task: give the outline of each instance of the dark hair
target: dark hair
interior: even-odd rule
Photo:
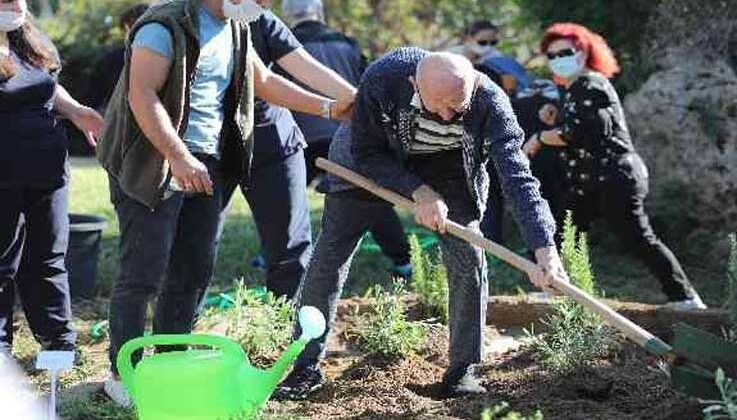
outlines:
[[[488,20],[480,20],[474,22],[466,28],[464,35],[467,36],[473,36],[482,31],[487,30],[498,31],[498,26]]]
[[[131,6],[127,8],[121,13],[120,18],[120,25],[123,30],[127,26],[132,27],[135,23],[148,9],[149,5],[144,3],[140,3]]]
[[[18,29],[7,33],[9,48],[14,53],[23,61],[34,66],[51,72],[59,69],[60,64],[52,43],[41,32],[33,23],[29,14],[25,23]],[[16,68],[12,59],[10,56],[4,57],[0,57],[0,81],[6,80],[14,76],[16,72]]]

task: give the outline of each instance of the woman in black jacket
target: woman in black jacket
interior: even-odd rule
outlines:
[[[72,328],[68,279],[64,263],[67,247],[69,226],[67,209],[68,191],[67,140],[53,113],[71,120],[87,136],[89,143],[94,144],[94,136],[103,124],[99,114],[75,101],[56,81],[60,65],[55,48],[31,21],[26,0],[0,0],[0,204],[0,323],[0,352],[10,352],[12,346],[14,295],[17,288],[31,329],[45,350],[73,350],[75,343],[75,334]]]
[[[608,79],[619,71],[618,63],[603,38],[580,25],[560,22],[548,28],[541,43],[541,50],[548,56],[548,63],[557,81],[566,86],[561,112],[551,105],[544,107],[540,113],[541,120],[557,127],[532,136],[524,146],[525,152],[531,157],[544,145],[561,147],[560,156],[564,161],[567,190],[566,205],[573,213],[574,224],[582,231],[587,231],[591,222],[599,218],[605,219],[627,247],[638,255],[659,280],[671,306],[683,309],[704,309],[705,305],[690,283],[678,260],[654,233],[644,209],[644,201],[648,193],[648,171],[643,161],[634,148],[626,123],[620,99]]]

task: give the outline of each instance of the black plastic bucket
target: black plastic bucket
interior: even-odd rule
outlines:
[[[94,297],[95,285],[98,264],[101,246],[102,231],[107,227],[106,219],[97,216],[87,215],[70,214],[70,230],[69,245],[65,261],[69,276],[71,295],[72,299],[90,299]]]

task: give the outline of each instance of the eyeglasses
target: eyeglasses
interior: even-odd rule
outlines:
[[[476,43],[482,46],[495,46],[497,45],[499,41],[497,39],[494,39],[490,40],[477,40]]]
[[[558,58],[571,56],[575,55],[576,51],[575,50],[571,48],[567,48],[556,52],[548,52],[546,55],[549,60],[552,60]]]

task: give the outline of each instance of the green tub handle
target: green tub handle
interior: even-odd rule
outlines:
[[[240,345],[233,341],[224,337],[212,335],[198,334],[190,334],[188,335],[153,335],[141,337],[130,340],[123,345],[120,350],[117,357],[117,366],[122,381],[131,394],[135,393],[133,377],[135,371],[132,361],[132,357],[133,353],[146,347],[154,346],[175,345],[187,345],[208,346],[222,351],[227,358],[243,361],[247,360],[245,352]]]

